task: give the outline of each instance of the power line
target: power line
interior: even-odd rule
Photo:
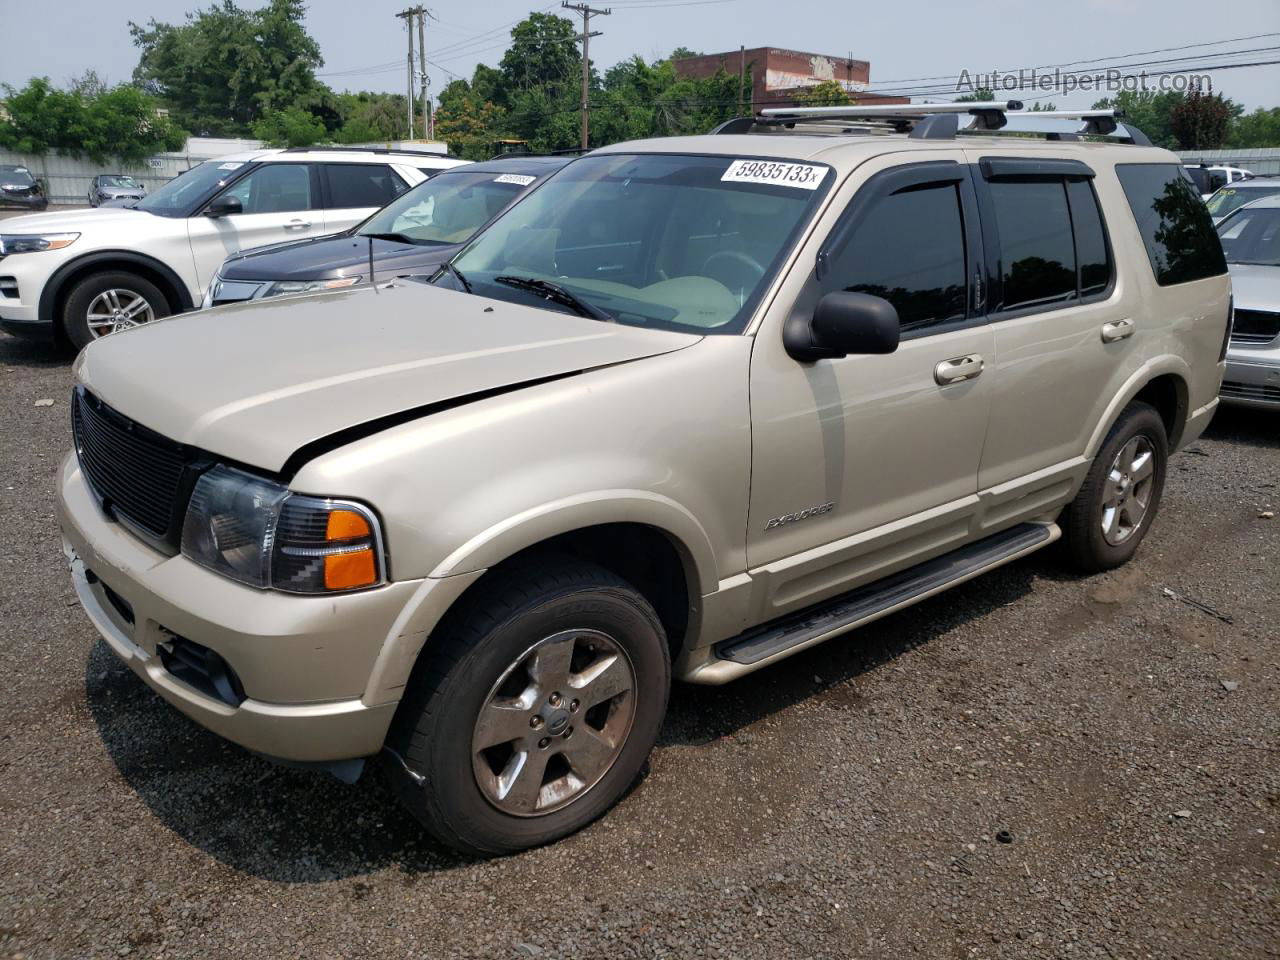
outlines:
[[[584,3],[571,3],[567,0],[562,0],[561,7],[581,13],[583,21],[583,33],[577,38],[582,40],[582,105],[581,128],[581,146],[583,150],[588,150],[590,103],[589,105],[590,79],[589,41],[592,36],[602,35],[600,31],[592,32],[590,28],[591,16],[606,16],[611,14],[611,9],[595,9]]]

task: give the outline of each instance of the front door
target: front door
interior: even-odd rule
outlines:
[[[763,608],[752,612],[763,619],[801,607],[951,549],[969,538],[977,509],[977,479],[994,380],[991,332],[982,315],[980,232],[972,183],[961,151],[939,151],[930,162],[903,164],[897,156],[880,157],[858,168],[836,198],[844,210],[813,261],[795,267],[811,273],[792,309],[809,315],[821,294],[842,289],[875,294],[895,304],[902,327],[902,340],[895,354],[800,362],[785,353],[779,323],[758,332],[751,367],[752,474],[747,561]]]
[[[194,261],[201,289],[207,286],[225,259],[236,252],[270,244],[325,234],[326,230],[317,177],[310,163],[270,163],[255,169],[219,194],[233,196],[240,200],[243,213],[213,218],[201,213],[188,219],[188,232]]]

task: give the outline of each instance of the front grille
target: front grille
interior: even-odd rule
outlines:
[[[125,417],[82,388],[76,388],[72,403],[74,440],[79,462],[91,486],[108,512],[154,538],[171,545],[179,511],[186,463],[182,447]]]
[[[1231,342],[1254,344],[1267,343],[1280,335],[1280,313],[1252,310],[1235,309],[1231,338]]]
[[[1280,403],[1280,386],[1247,384],[1234,381],[1223,381],[1221,389],[1221,395],[1230,398]]]

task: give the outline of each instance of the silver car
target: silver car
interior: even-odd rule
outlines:
[[[1217,190],[1206,201],[1208,209],[1215,223],[1219,223],[1229,215],[1241,207],[1266,197],[1280,195],[1280,176],[1270,176],[1253,178],[1248,180],[1230,183]]]
[[[1235,404],[1280,410],[1280,195],[1272,195],[1239,208],[1219,223],[1218,228],[1232,280],[1234,297],[1234,322],[1227,354],[1227,365],[1221,391],[1221,399]]]
[[[91,207],[97,207],[113,201],[133,202],[142,199],[147,193],[145,186],[132,176],[117,174],[106,174],[93,177],[88,194],[88,202]]]

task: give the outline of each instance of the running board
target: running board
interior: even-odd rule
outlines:
[[[714,650],[716,660],[698,667],[687,679],[697,682],[719,683],[903,608],[1057,541],[1062,533],[1056,524],[1024,523],[855,590],[716,644]]]

